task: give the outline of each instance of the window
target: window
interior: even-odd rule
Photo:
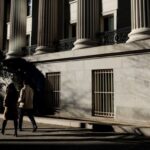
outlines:
[[[27,0],[27,16],[31,16],[32,14],[32,0]]]
[[[72,37],[76,37],[76,24],[72,24]]]
[[[60,73],[58,72],[55,72],[51,73],[47,73],[46,76],[46,90],[47,104],[48,104],[50,109],[51,109],[51,111],[55,112],[59,110],[60,104]]]
[[[30,35],[26,35],[26,45],[29,46],[30,46]]]
[[[104,19],[104,32],[107,31],[113,31],[114,29],[114,17],[111,15],[107,16],[105,16]]]
[[[9,48],[9,40],[7,38],[5,45],[5,49],[8,50]]]
[[[72,24],[70,24],[69,27],[69,38],[76,38],[76,23]]]
[[[104,69],[100,70],[94,70],[92,73],[92,115],[95,116],[112,117],[114,116],[114,90],[113,73],[113,69]]]
[[[114,15],[106,15],[108,16],[104,16],[103,19],[103,24],[102,28],[103,26],[102,31],[103,31],[100,35],[100,39],[101,45],[106,45],[115,44],[116,42],[115,35],[116,37],[116,32],[114,30]]]

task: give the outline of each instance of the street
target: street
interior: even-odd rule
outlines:
[[[24,121],[23,131],[18,131],[18,137],[13,136],[14,131],[13,126],[13,122],[9,120],[5,131],[5,135],[0,134],[0,147],[6,149],[9,147],[17,149],[21,149],[23,148],[27,149],[31,147],[38,149],[68,149],[75,150],[84,149],[89,150],[93,149],[108,150],[115,149],[120,150],[149,150],[150,148],[150,138],[132,134],[123,134],[111,132],[104,132],[94,131],[91,129],[86,129],[70,127],[63,126],[57,125],[46,124],[38,123],[38,127],[37,132],[32,132],[32,127],[30,122],[26,121]],[[2,123],[2,119],[0,119],[1,124]]]

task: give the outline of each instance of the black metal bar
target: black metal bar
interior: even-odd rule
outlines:
[[[130,27],[125,27],[127,28],[124,28],[112,31],[98,33],[97,35],[97,39],[99,40],[100,45],[111,45],[115,44],[124,43],[128,40],[128,34],[130,33],[131,29]]]

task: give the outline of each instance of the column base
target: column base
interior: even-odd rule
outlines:
[[[125,42],[128,43],[136,41],[150,39],[150,28],[141,28],[133,30],[131,33],[129,33],[128,37],[129,35],[129,39]]]
[[[46,54],[44,53],[54,52],[55,51],[54,48],[52,48],[45,46],[38,46],[35,51],[37,51],[33,54],[35,55]]]
[[[21,52],[20,54],[13,52],[9,52],[6,54],[6,58],[4,59],[8,59],[21,57],[23,56]]]
[[[92,47],[97,46],[98,46],[98,42],[97,41],[93,41],[90,39],[79,39],[75,41],[74,44],[75,45],[72,50],[83,49]]]
[[[8,59],[17,58],[16,56],[10,55],[6,55],[6,58],[4,59]]]

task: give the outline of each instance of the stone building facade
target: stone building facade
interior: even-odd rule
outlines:
[[[150,123],[150,53],[150,4],[149,0],[128,0],[124,1],[120,0],[10,0],[0,0],[0,49],[6,52],[6,59],[8,62],[13,60],[16,64],[22,59],[33,64],[40,74],[40,75],[26,67],[18,66],[18,70],[22,70],[28,73],[36,84],[37,91],[41,92],[36,98],[40,99],[35,102],[39,110],[43,110],[47,115],[52,114],[58,117],[99,121],[103,120],[107,121],[135,123]]]

